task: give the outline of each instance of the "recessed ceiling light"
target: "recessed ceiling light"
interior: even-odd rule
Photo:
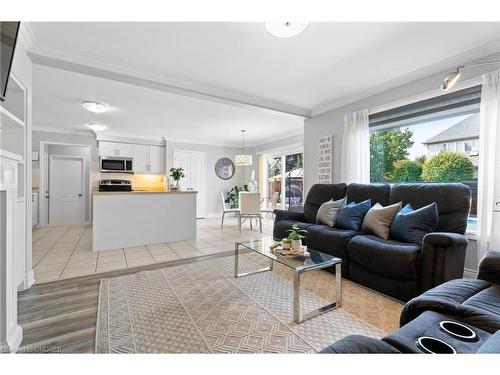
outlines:
[[[308,26],[310,22],[297,22],[285,21],[283,22],[265,22],[266,29],[271,35],[282,38],[288,38],[296,36],[303,32]]]
[[[93,101],[89,101],[85,100],[81,102],[82,107],[88,111],[95,113],[101,113],[105,112],[109,110],[109,105],[105,103]]]
[[[105,124],[95,122],[91,122],[86,125],[92,130],[92,131],[97,132],[103,131],[107,129],[107,125]]]

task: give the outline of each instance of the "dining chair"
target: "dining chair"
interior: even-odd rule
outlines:
[[[237,208],[229,208],[227,203],[225,201],[225,196],[223,192],[221,190],[220,195],[222,209],[221,228],[222,230],[225,216],[226,213],[233,213],[237,215],[239,215],[239,209]]]
[[[239,230],[241,234],[241,226],[243,222],[248,218],[250,222],[250,228],[253,229],[252,223],[252,219],[258,219],[259,221],[260,232],[262,233],[262,220],[260,208],[260,193],[240,192],[239,195],[239,206],[240,204],[239,213]]]
[[[279,192],[274,192],[268,205],[268,207],[261,209],[261,213],[268,214],[274,214],[274,209],[278,208],[278,202],[280,194]]]

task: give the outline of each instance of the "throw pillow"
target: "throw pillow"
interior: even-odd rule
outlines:
[[[391,225],[390,235],[391,239],[403,242],[415,243],[421,245],[426,234],[433,232],[437,229],[438,223],[438,212],[436,203],[432,203],[419,209],[414,210],[410,204],[407,204],[395,217]]]
[[[388,239],[390,235],[390,227],[393,220],[397,213],[401,210],[402,206],[402,202],[394,204],[385,207],[378,203],[377,203],[368,211],[363,220],[362,227],[362,231],[365,232],[372,233],[379,237],[384,239]]]
[[[345,202],[346,198],[345,197],[341,199],[333,202],[333,199],[322,204],[318,210],[317,214],[316,223],[319,224],[324,224],[334,228],[336,219],[341,209]]]
[[[352,202],[344,206],[340,211],[336,221],[335,227],[340,229],[344,229],[356,231],[360,231],[362,223],[364,217],[371,207],[371,200],[369,199],[359,203]]]

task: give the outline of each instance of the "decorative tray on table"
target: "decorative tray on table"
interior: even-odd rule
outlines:
[[[285,249],[283,248],[282,243],[277,243],[271,246],[270,245],[270,250],[276,254],[279,254],[285,257],[308,257],[311,255],[310,254],[307,250],[307,246],[302,246],[302,250]]]

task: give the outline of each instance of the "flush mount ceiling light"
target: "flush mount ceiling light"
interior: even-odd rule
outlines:
[[[235,155],[235,165],[241,166],[245,166],[252,165],[252,155],[248,154],[245,154],[245,144],[244,137],[246,130],[243,129],[241,130],[242,134],[242,154]]]
[[[282,22],[265,22],[265,26],[267,31],[272,35],[281,38],[288,38],[296,36],[303,32],[309,25],[309,22],[299,22],[286,21]]]
[[[87,128],[88,126],[92,131],[97,132],[103,131],[107,129],[107,125],[105,124],[94,122],[92,122],[87,124]]]
[[[109,105],[105,103],[94,101],[83,100],[80,103],[85,110],[95,113],[101,113],[105,112],[109,110]]]
[[[461,75],[461,70],[466,69],[471,67],[480,66],[491,64],[499,64],[500,60],[496,61],[489,61],[478,63],[473,64],[469,64],[457,67],[456,70],[451,73],[445,77],[441,83],[440,87],[442,91],[447,91],[451,89],[456,83],[459,79]]]

